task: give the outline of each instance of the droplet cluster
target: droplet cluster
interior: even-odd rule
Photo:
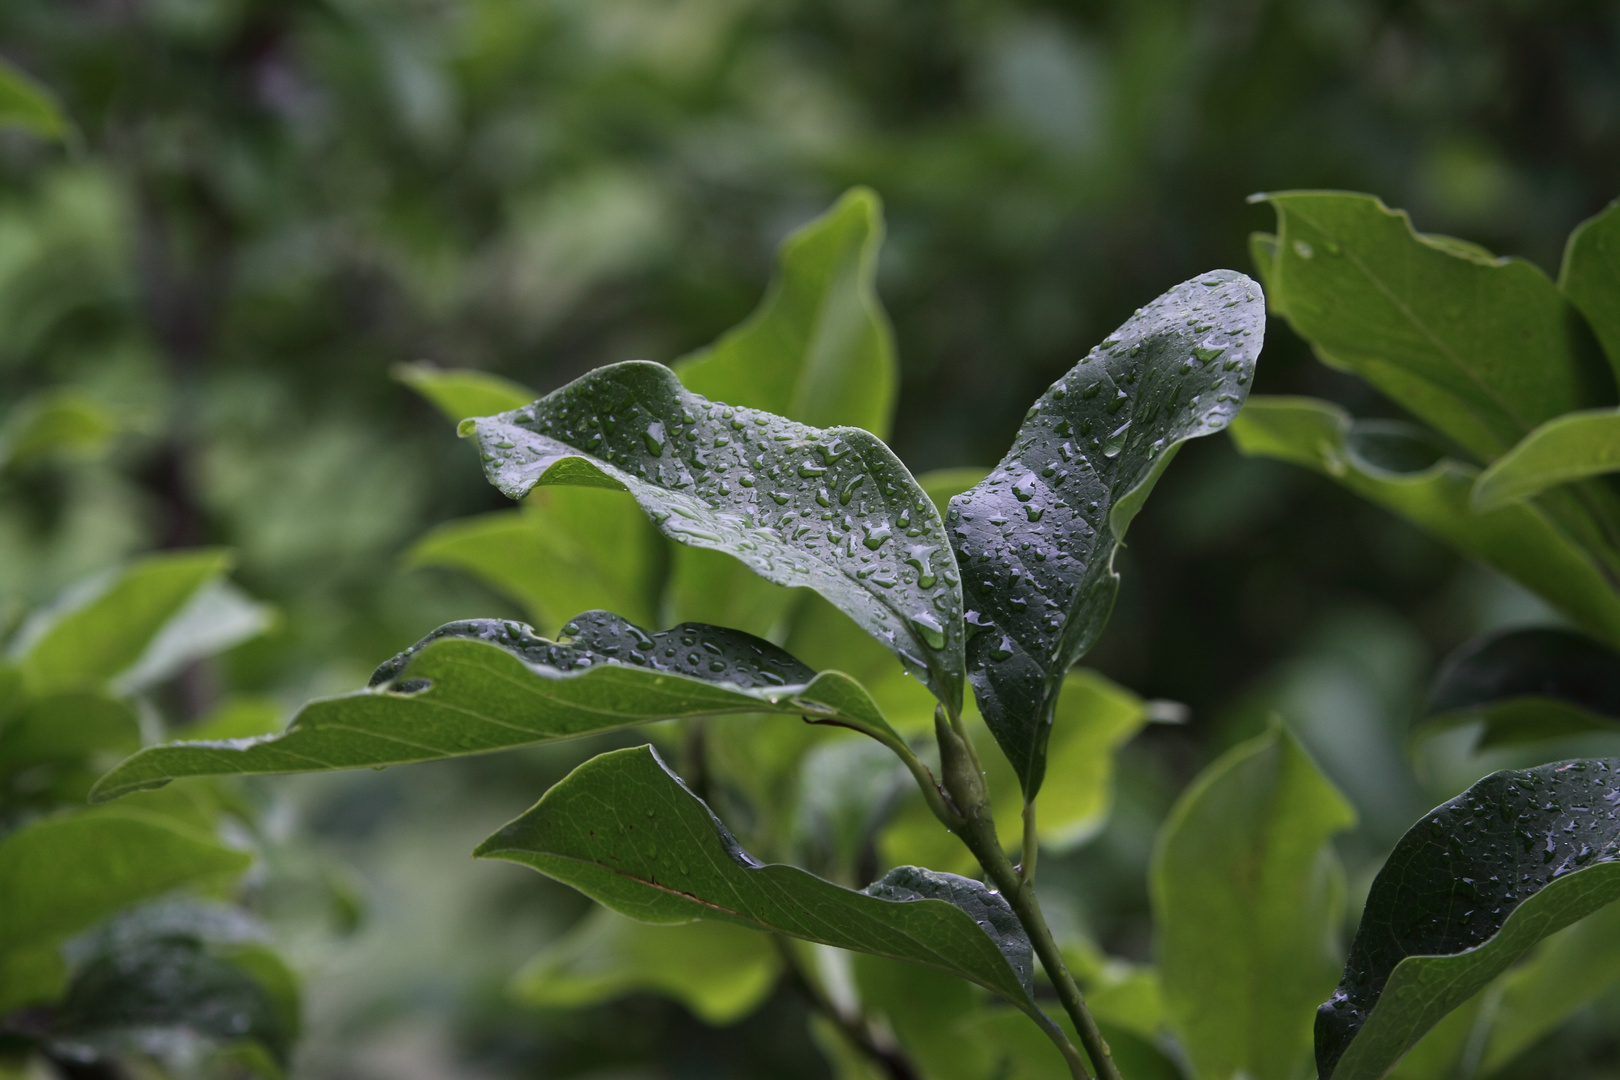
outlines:
[[[865,889],[868,895],[889,901],[944,900],[966,912],[994,942],[1027,992],[1033,997],[1033,951],[1029,938],[1007,900],[997,891],[974,879],[913,866],[899,866]]]
[[[632,492],[663,533],[681,543],[728,552],[777,585],[813,587],[835,601],[918,672],[946,668],[961,639],[961,604],[955,563],[936,509],[892,452],[872,434],[853,428],[817,429],[757,410],[725,405],[685,391],[669,368],[634,361],[598,369],[525,408],[474,422],[489,478],[508,495],[520,498],[552,469],[577,469],[581,455]]]
[[[968,668],[987,720],[1013,738],[1044,712],[1044,700],[1100,629],[1113,593],[1097,589],[1112,580],[1111,557],[1116,541],[1108,520],[1118,500],[1150,478],[1162,456],[1182,441],[1223,428],[1242,405],[1263,338],[1264,307],[1258,286],[1242,274],[1222,270],[1182,284],[1141,310],[1051,387],[1031,408],[1009,453],[982,483],[952,500],[946,522],[962,576],[970,635]]]
[[[1480,946],[1496,934],[1516,908],[1556,880],[1589,866],[1620,860],[1620,759],[1589,759],[1492,774],[1426,816],[1403,836],[1374,882],[1339,988],[1318,1011],[1316,1030],[1318,1063],[1326,1076],[1376,1005],[1397,963],[1409,956],[1445,956]]]
[[[748,689],[808,684],[816,672],[777,646],[742,631],[689,622],[664,631],[647,632],[614,613],[591,610],[566,623],[556,641],[542,637],[526,624],[507,620],[484,619],[453,622],[439,628],[378,668],[371,681],[372,687],[391,685],[406,669],[411,659],[429,644],[447,638],[475,639],[499,646],[533,666],[560,672],[575,672],[604,664],[620,664],[682,675]],[[405,680],[388,688],[403,693],[421,689]]]

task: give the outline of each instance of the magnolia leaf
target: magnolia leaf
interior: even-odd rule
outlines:
[[[1257,196],[1274,207],[1279,219],[1266,281],[1276,307],[1329,365],[1354,372],[1481,459],[1490,462],[1543,422],[1597,401],[1582,359],[1569,303],[1545,273],[1526,260],[1495,257],[1480,248],[1455,239],[1416,233],[1406,213],[1390,209],[1373,196],[1339,192],[1287,192]]]
[[[1572,233],[1566,244],[1558,285],[1586,318],[1599,340],[1616,375],[1620,380],[1620,201],[1579,225]]]
[[[632,991],[651,991],[677,1000],[705,1023],[717,1026],[731,1024],[753,1012],[773,990],[782,962],[769,936],[728,923],[710,920],[659,926],[635,921],[606,908],[597,908],[523,967],[514,979],[513,990],[518,999],[534,1006],[576,1008],[613,999]]]
[[[522,604],[534,624],[548,631],[560,626],[570,613],[596,608],[617,611],[635,623],[650,624],[656,621],[656,581],[660,567],[658,539],[640,509],[622,493],[586,488],[549,487],[533,491],[520,509],[494,512],[446,523],[430,531],[412,546],[406,560],[408,566],[446,566],[466,571]],[[726,625],[737,624],[711,619],[691,619]]]
[[[1592,730],[1620,731],[1620,654],[1580,633],[1556,628],[1535,628],[1508,631],[1474,640],[1449,656],[1431,688],[1416,734],[1483,720],[1480,748],[1518,743]]]
[[[202,589],[220,578],[230,568],[230,556],[222,550],[207,549],[148,556],[74,586],[55,604],[30,616],[9,646],[10,657],[21,672],[25,688],[33,694],[101,688],[140,660],[169,622],[182,613]]]
[[[441,369],[425,363],[397,364],[392,370],[393,379],[414,390],[436,407],[453,424],[467,417],[487,415],[520,407],[539,396],[525,386],[492,373],[471,369]]]
[[[1138,312],[1036,401],[1007,456],[980,485],[952,500],[948,521],[974,634],[968,643],[968,669],[981,713],[1019,776],[1026,798],[1033,798],[1042,782],[1054,706],[1066,672],[1098,639],[1119,588],[1112,558],[1134,516],[1182,442],[1223,429],[1242,405],[1263,340],[1265,311],[1259,287],[1241,273],[1217,271],[1178,285]]]
[[[1591,759],[1495,773],[1430,813],[1402,838],[1375,879],[1338,989],[1317,1012],[1315,1057],[1323,1080],[1377,1080],[1439,1020],[1505,971],[1534,944],[1620,897],[1620,759]]]
[[[73,129],[54,92],[8,61],[0,59],[0,128],[20,128],[42,138],[57,140],[65,139]]]
[[[1478,470],[1444,456],[1444,450],[1419,428],[1388,421],[1355,421],[1339,406],[1309,398],[1255,396],[1231,425],[1231,436],[1241,453],[1293,462],[1325,474],[1353,492],[1396,513],[1458,551],[1521,582],[1601,640],[1620,645],[1620,600],[1604,571],[1587,549],[1576,543],[1533,502],[1514,503],[1486,512],[1475,511],[1470,498]]]
[[[876,436],[857,428],[818,429],[759,411],[712,402],[684,389],[669,369],[651,363],[629,362],[598,369],[523,409],[463,422],[462,434],[477,437],[490,481],[511,498],[522,498],[540,484],[570,484],[628,490],[665,535],[682,544],[726,552],[772,583],[814,589],[886,645],[951,708],[959,708],[962,691],[962,611],[954,560],[937,511],[898,459]]]
[[[789,235],[778,251],[776,273],[761,304],[751,317],[710,345],[673,365],[683,384],[693,392],[820,427],[853,426],[885,437],[890,425],[898,380],[892,332],[873,285],[884,231],[880,199],[872,190],[860,186],[847,192],[829,211]]]
[[[1294,1080],[1310,1057],[1310,1007],[1332,985],[1339,954],[1331,937],[1342,916],[1344,885],[1329,838],[1356,822],[1351,807],[1286,731],[1275,725],[1267,734],[1234,748],[1208,768],[1181,796],[1162,829],[1153,858],[1151,885],[1161,991],[1169,1022],[1201,1077],[1251,1076],[1257,1080]]]
[[[761,864],[740,848],[725,826],[672,774],[650,746],[604,753],[582,765],[548,792],[536,806],[485,841],[475,854],[521,863],[569,885],[618,912],[643,922],[671,924],[710,918],[837,947],[918,963],[965,978],[1000,993],[1034,1016],[1032,947],[1006,900],[976,880],[910,867],[897,868],[863,892],[851,891],[791,866]]]
[[[394,765],[488,752],[679,717],[743,712],[795,715],[857,729],[892,746],[901,742],[861,687],[839,672],[817,674],[770,643],[724,628],[688,624],[650,634],[609,612],[587,612],[569,622],[556,642],[538,636],[526,625],[497,619],[450,623],[379,667],[368,689],[306,704],[283,734],[255,738],[173,743],[140,751],[102,778],[91,795],[97,801],[197,775],[298,772]]]
[[[215,886],[244,872],[252,861],[248,853],[226,849],[212,836],[164,817],[129,808],[84,811],[35,821],[0,839],[0,955],[54,945],[123,907],[186,886]]]
[[[1487,510],[1537,495],[1548,488],[1598,475],[1620,471],[1620,409],[1595,409],[1566,414],[1542,424],[1480,474],[1471,492],[1475,509]]]

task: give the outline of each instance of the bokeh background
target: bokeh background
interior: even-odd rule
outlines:
[[[1364,189],[1411,211],[1419,229],[1457,234],[1555,271],[1567,231],[1620,193],[1620,10],[1614,3],[1512,0],[1094,0],[1071,3],[866,0],[12,0],[0,8],[0,53],[57,91],[77,128],[64,147],[15,132],[0,134],[0,413],[37,390],[70,386],[116,410],[120,430],[109,455],[13,470],[0,479],[0,630],[83,575],[152,548],[222,543],[238,552],[237,581],[280,611],[274,632],[188,674],[168,690],[176,716],[202,716],[227,693],[263,692],[285,704],[362,684],[373,665],[445,620],[516,611],[463,577],[402,566],[400,553],[430,525],[502,504],[447,424],[389,375],[400,361],[483,368],[547,391],[601,362],[676,359],[740,320],[758,302],[778,240],[860,182],[884,198],[888,228],[878,287],[894,322],[903,372],[894,447],[914,470],[995,462],[1034,396],[1146,299],[1209,267],[1249,269],[1245,236],[1272,223],[1247,194],[1294,187]],[[1145,869],[1153,832],[1181,785],[1215,754],[1280,711],[1357,806],[1363,823],[1343,844],[1355,899],[1396,836],[1473,766],[1409,760],[1404,734],[1437,659],[1475,631],[1544,616],[1525,594],[1306,472],[1242,459],[1219,437],[1185,449],[1132,530],[1115,620],[1088,663],[1141,694],[1187,704],[1189,724],[1154,728],[1126,749],[1114,823],[1080,853],[1042,868],[1064,911],[1118,954],[1148,957]],[[345,873],[361,913],[357,925],[309,890],[265,886],[259,901],[309,982],[303,1077],[399,1078],[828,1076],[789,995],[725,1033],[706,1029],[672,1003],[641,995],[579,1013],[522,1010],[503,993],[512,969],[584,910],[574,895],[511,866],[470,864],[466,852],[596,746],[263,786],[289,864],[312,859]],[[1328,370],[1274,320],[1255,390],[1328,396],[1364,415],[1393,411],[1362,384]],[[1543,1076],[1617,1075],[1616,1001],[1602,1001],[1532,1057]]]

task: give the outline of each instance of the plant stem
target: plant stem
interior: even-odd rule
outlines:
[[[846,1038],[885,1072],[891,1080],[922,1080],[912,1064],[898,1048],[880,1045],[874,1038],[863,1019],[847,1015],[835,1005],[816,981],[804,969],[790,942],[781,935],[773,934],[772,938],[783,961],[790,980],[808,1002],[813,1010],[823,1015],[835,1025]]]
[[[1027,799],[1022,810],[1023,828],[1021,861],[1018,868],[1022,881],[1026,884],[1033,884],[1039,847],[1036,819],[1036,803],[1034,799]]]

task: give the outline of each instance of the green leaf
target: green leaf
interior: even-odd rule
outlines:
[[[1620,645],[1620,599],[1592,555],[1551,522],[1535,503],[1515,503],[1484,513],[1474,511],[1469,497],[1478,471],[1448,458],[1420,429],[1388,421],[1353,421],[1340,407],[1310,398],[1254,397],[1231,426],[1231,435],[1240,453],[1298,463],[1326,475],[1353,492],[1396,513],[1458,551],[1521,582],[1601,640]]]
[[[1604,211],[1580,224],[1571,234],[1566,244],[1559,280],[1559,287],[1583,314],[1599,340],[1616,375],[1620,381],[1620,202],[1610,204]]]
[[[1620,731],[1620,655],[1583,635],[1556,628],[1532,628],[1489,635],[1468,643],[1448,657],[1436,676],[1415,735],[1481,720],[1484,725],[1478,745],[1482,748],[1532,741],[1592,730]]]
[[[963,591],[975,633],[968,643],[968,670],[980,711],[1017,773],[1027,799],[1035,797],[1043,778],[1054,705],[1066,672],[1095,642],[1107,621],[1119,583],[1112,559],[1131,521],[1181,443],[1223,428],[1241,406],[1263,341],[1265,312],[1260,291],[1253,281],[1232,271],[1217,271],[1183,283],[1142,309],[1043,395],[1033,406],[1008,454],[983,483],[952,500],[947,523],[963,576]]]
[[[87,458],[97,457],[105,450],[118,428],[117,419],[110,409],[81,394],[68,389],[39,395],[19,405],[0,427],[0,467],[12,464],[23,464],[51,455]],[[4,68],[0,65],[0,99],[4,98]],[[0,116],[5,105],[0,100]]]
[[[58,999],[65,993],[68,980],[67,967],[58,948],[53,945],[48,947],[0,952],[0,1017],[22,1006],[47,1004]]]
[[[1172,1027],[1201,1077],[1247,1075],[1259,1080],[1294,1080],[1310,1056],[1312,1006],[1333,983],[1339,954],[1330,940],[1343,912],[1343,874],[1327,840],[1356,821],[1353,810],[1286,731],[1275,725],[1265,735],[1232,749],[1203,772],[1180,798],[1163,827],[1153,857],[1150,882],[1163,1001]]]
[[[1475,509],[1488,510],[1539,494],[1548,488],[1606,473],[1620,471],[1620,410],[1600,409],[1567,414],[1542,424],[1486,469],[1475,482],[1471,497]]]
[[[1569,304],[1546,274],[1527,261],[1496,257],[1464,241],[1416,233],[1406,213],[1390,209],[1373,196],[1336,192],[1292,192],[1260,196],[1278,212],[1278,229],[1267,284],[1278,309],[1329,365],[1354,372],[1482,460],[1491,462],[1541,423],[1594,402],[1581,361]]]
[[[573,612],[600,608],[615,611],[640,624],[654,624],[659,540],[634,502],[620,493],[597,489],[553,487],[534,491],[519,510],[501,511],[450,522],[431,530],[412,547],[406,558],[407,566],[443,566],[464,570],[522,604],[535,626],[553,630]]]
[[[448,624],[378,668],[367,690],[307,703],[281,735],[210,742],[177,742],[141,751],[104,776],[91,794],[97,802],[187,776],[298,772],[394,765],[495,751],[679,717],[743,712],[801,716],[857,729],[892,746],[901,742],[861,687],[839,672],[817,674],[772,644],[729,629],[688,624],[651,634],[607,612],[589,612],[572,619],[557,642],[538,637],[526,625],[498,620],[474,620]]]
[[[154,814],[123,808],[86,811],[35,821],[0,839],[0,954],[51,946],[83,930],[122,907],[187,886],[210,886],[234,878],[250,866],[250,855],[222,847],[214,837]]]
[[[853,426],[884,437],[889,430],[898,380],[892,332],[873,285],[884,231],[880,199],[872,190],[858,186],[845,194],[828,212],[792,233],[778,249],[776,273],[761,304],[747,320],[708,347],[679,360],[674,367],[685,387],[706,397],[768,412],[818,427]]]
[[[605,908],[597,908],[523,967],[514,979],[513,990],[518,999],[535,1006],[574,1008],[605,1002],[633,991],[651,991],[678,1001],[707,1024],[721,1026],[733,1023],[752,1013],[774,989],[781,960],[769,937],[725,922],[705,921],[663,927],[634,921]]]
[[[110,688],[114,693],[125,695],[148,689],[174,676],[196,661],[218,654],[269,631],[277,619],[275,608],[255,601],[228,580],[213,580],[204,583],[149,641],[139,657],[111,681]]]
[[[520,407],[540,396],[527,387],[498,375],[473,369],[440,369],[426,363],[396,364],[391,372],[396,381],[414,390],[436,407],[453,424],[467,417],[487,415]]]
[[[744,852],[717,818],[668,769],[650,746],[604,753],[580,766],[523,815],[481,844],[476,855],[522,863],[567,884],[620,913],[644,922],[668,924],[714,919],[846,949],[913,962],[968,979],[1002,994],[1033,1016],[1031,947],[1006,900],[977,881],[907,866],[893,871],[863,892],[851,891],[791,866],[761,864]]]
[[[1427,815],[1401,839],[1374,881],[1339,988],[1318,1011],[1316,1026],[1317,1065],[1324,1080],[1376,1080],[1432,1026],[1503,972],[1536,943],[1620,897],[1620,778],[1620,759],[1595,759],[1494,773]]]
[[[69,134],[71,127],[55,94],[48,88],[8,61],[0,60],[0,128],[10,127],[25,130],[42,138],[60,140]]]
[[[954,560],[937,511],[891,450],[869,432],[855,428],[818,429],[758,411],[715,403],[685,390],[669,369],[642,361],[600,368],[521,410],[463,422],[462,434],[476,436],[490,481],[511,498],[521,498],[539,484],[570,484],[628,490],[665,535],[679,543],[728,553],[774,584],[814,589],[884,643],[951,708],[959,708],[962,691],[962,611]]]
[[[227,572],[231,561],[228,553],[214,548],[144,557],[118,571],[102,574],[71,589],[56,604],[31,616],[11,643],[8,653],[21,671],[27,691],[34,694],[100,688],[137,663],[170,621],[182,613],[200,590]]]

